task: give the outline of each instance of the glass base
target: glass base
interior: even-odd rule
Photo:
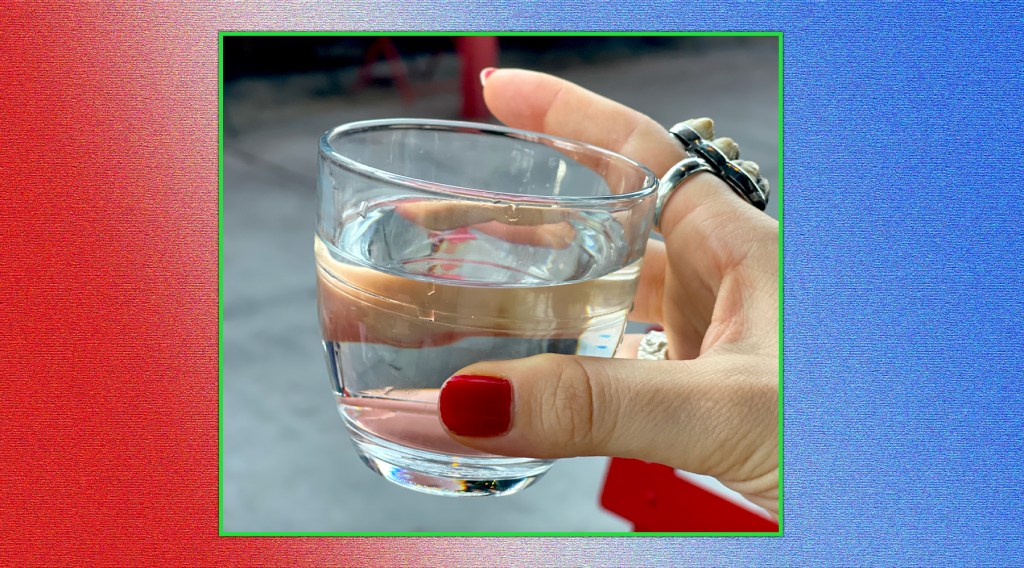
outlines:
[[[513,494],[529,486],[550,469],[554,461],[525,458],[452,456],[401,446],[349,426],[349,430],[358,455],[369,468],[391,482],[416,491],[436,495],[455,497],[500,496]]]

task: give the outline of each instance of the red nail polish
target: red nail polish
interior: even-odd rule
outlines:
[[[469,437],[493,437],[505,434],[510,429],[512,406],[512,385],[508,380],[496,377],[473,375],[459,375],[449,378],[444,384],[439,395],[439,409],[441,420],[447,429],[454,434]]]
[[[481,71],[480,75],[480,79],[481,85],[485,85],[487,78],[497,69],[493,67],[487,67]]]
[[[663,332],[664,328],[660,325],[651,325],[645,332],[645,333],[649,333],[654,331]]]

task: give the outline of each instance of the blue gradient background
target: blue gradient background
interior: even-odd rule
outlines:
[[[205,30],[491,30],[782,31],[784,35],[784,182],[785,537],[778,538],[372,539],[383,554],[416,562],[480,565],[565,562],[576,564],[896,565],[1005,565],[1023,562],[1024,376],[1021,365],[1024,268],[1022,81],[1021,6],[1016,4],[882,5],[762,4],[657,2],[648,3],[447,1],[430,3],[256,4],[244,14],[179,6],[173,17],[205,21]],[[330,558],[350,558],[352,541],[325,541],[316,550]],[[204,35],[204,50],[215,44]]]
[[[785,537],[776,541],[752,540],[631,542],[623,546],[670,558],[746,564],[1021,564],[1024,433],[1024,383],[1021,364],[1024,267],[1022,144],[1022,18],[1019,5],[875,6],[838,11],[788,4],[786,17],[748,9],[699,20],[702,29],[735,28],[738,22],[757,22],[757,28],[784,31],[784,185]]]

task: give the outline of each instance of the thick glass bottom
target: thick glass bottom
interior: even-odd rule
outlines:
[[[448,455],[405,447],[385,440],[349,425],[349,430],[358,455],[368,467],[390,481],[407,488],[429,494],[456,497],[500,496],[513,494],[529,486],[550,469],[554,461],[496,456],[462,456]]]

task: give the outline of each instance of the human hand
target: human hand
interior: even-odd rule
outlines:
[[[648,244],[631,319],[661,324],[667,330],[669,361],[642,361],[545,354],[520,360],[483,362],[465,367],[444,384],[439,403],[442,420],[451,435],[462,444],[495,454],[544,458],[603,455],[642,459],[713,477],[773,513],[778,512],[778,394],[779,350],[778,223],[746,203],[718,178],[702,173],[690,178],[669,200],[660,219],[665,243],[652,240]],[[497,70],[487,77],[484,94],[492,114],[509,126],[583,141],[621,153],[650,167],[659,176],[685,156],[680,144],[662,127],[644,115],[553,76],[519,70]],[[625,339],[619,353],[635,354],[639,337]]]

